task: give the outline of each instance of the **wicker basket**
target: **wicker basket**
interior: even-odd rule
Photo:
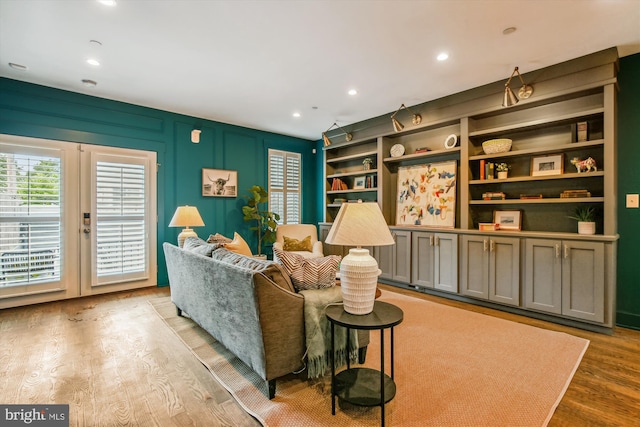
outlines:
[[[493,154],[507,152],[511,149],[512,145],[512,140],[504,138],[505,139],[495,139],[486,141],[482,143],[483,151],[487,154]]]

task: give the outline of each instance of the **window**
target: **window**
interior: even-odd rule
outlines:
[[[301,154],[296,153],[270,149],[268,153],[269,159],[269,210],[280,215],[280,224],[298,224],[301,220]]]
[[[60,191],[60,158],[47,156],[2,152],[0,156],[0,286],[7,287],[56,280],[60,278],[61,214]]]

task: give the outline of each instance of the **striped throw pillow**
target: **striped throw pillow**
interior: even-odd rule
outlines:
[[[294,286],[297,291],[312,289],[316,289],[327,288],[335,286],[335,279],[341,258],[341,256],[331,255],[320,258],[307,259],[300,255],[274,248],[278,259],[282,264],[292,280]]]

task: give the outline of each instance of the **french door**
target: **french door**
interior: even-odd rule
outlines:
[[[156,157],[154,152],[105,147],[12,136],[0,135],[0,308],[15,306],[156,285]]]

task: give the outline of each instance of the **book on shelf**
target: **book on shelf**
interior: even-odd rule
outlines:
[[[483,158],[483,160],[480,160],[480,180],[485,180],[486,178],[486,173],[485,169],[486,165],[485,166],[486,162]]]
[[[565,190],[560,194],[560,198],[584,198],[591,197],[591,193],[587,190]]]
[[[542,199],[544,195],[540,194],[520,194],[520,199],[526,200],[527,199]]]
[[[577,142],[580,142],[587,141],[588,135],[588,122],[584,121],[577,123]]]
[[[485,165],[485,173],[486,179],[491,180],[495,179],[494,178],[494,172],[495,164],[492,162],[487,162]]]
[[[479,230],[482,231],[492,231],[499,230],[499,224],[493,223],[479,223]]]
[[[502,192],[486,192],[482,194],[482,199],[485,200],[505,200],[506,198],[505,194]]]
[[[429,151],[429,149],[425,147],[421,147],[423,148],[417,148],[415,151],[416,154],[421,153],[425,153]]]
[[[348,186],[339,178],[333,178],[331,187],[331,191],[346,190],[348,189]]]

